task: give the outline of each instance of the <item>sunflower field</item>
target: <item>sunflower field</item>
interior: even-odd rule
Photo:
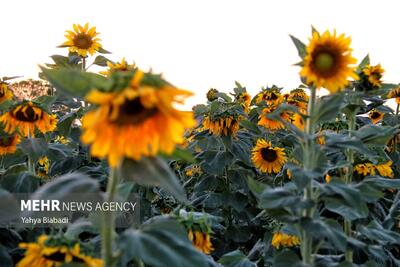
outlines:
[[[65,34],[65,41],[58,46],[64,55],[51,55],[52,62],[41,66],[40,81],[13,82],[14,77],[3,77],[0,82],[0,266],[35,267],[259,267],[355,266],[364,267],[400,266],[400,188],[399,127],[400,85],[383,83],[384,70],[381,65],[371,65],[369,55],[359,61],[352,56],[351,38],[335,31],[318,32],[314,27],[306,43],[290,35],[299,56],[298,69],[301,82],[298,88],[264,87],[252,97],[243,85],[236,81],[233,89],[224,90],[210,89],[207,93],[207,103],[195,105],[191,111],[185,111],[183,105],[192,92],[175,86],[159,74],[143,70],[132,62],[109,60],[95,27],[75,24]],[[95,198],[103,209],[68,209],[60,220],[47,216],[56,203],[84,202]],[[133,208],[129,211],[112,209],[112,203],[131,203]]]

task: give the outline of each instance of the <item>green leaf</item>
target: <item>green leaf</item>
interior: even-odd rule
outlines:
[[[224,255],[221,258],[218,262],[224,266],[227,267],[257,267],[256,263],[252,262],[239,250],[235,250]]]
[[[338,93],[339,94],[335,94],[321,97],[317,102],[315,108],[315,114],[317,114],[314,119],[315,123],[319,123],[332,120],[333,119],[337,117],[337,116],[344,104],[344,94]]]
[[[366,66],[370,64],[370,60],[369,55],[368,53],[362,60],[359,65],[357,69],[357,72],[360,73]]]
[[[33,161],[37,161],[40,158],[46,155],[47,149],[48,149],[48,145],[46,141],[42,138],[30,138],[23,140],[20,145],[23,152],[30,157]]]
[[[141,260],[147,265],[158,267],[172,266],[177,267],[208,267],[206,256],[196,249],[187,238],[187,233],[183,226],[176,221],[172,219],[164,217],[156,217],[146,223],[139,230],[130,229],[124,232],[119,239],[118,244],[123,253],[122,256],[122,263],[124,267],[130,260]]]
[[[78,239],[80,234],[84,232],[95,234],[99,233],[95,230],[93,225],[91,221],[86,219],[80,219],[69,225],[64,235],[66,238],[73,239]]]
[[[242,127],[258,135],[262,133],[261,132],[257,125],[249,120],[241,120],[239,123],[241,127]]]
[[[291,35],[290,36],[290,37],[292,40],[298,51],[298,55],[302,58],[304,58],[306,55],[306,48],[305,44],[295,37]]]
[[[168,159],[181,160],[182,160],[188,163],[195,163],[196,161],[194,157],[191,152],[185,149],[179,148],[181,147],[176,147],[175,151],[170,155],[164,155],[162,156]]]
[[[370,124],[371,125],[366,125],[359,129],[355,134],[360,140],[366,144],[371,145],[379,145],[383,146],[386,145],[390,138],[392,138],[398,131],[397,127],[381,126]]]
[[[274,267],[305,267],[301,262],[297,254],[290,250],[283,250],[283,251],[277,254],[276,255],[274,258]]]
[[[71,173],[59,177],[45,184],[32,194],[31,199],[46,200],[58,200],[61,202],[65,201],[66,202],[70,201],[83,202],[94,201],[94,202],[102,200],[102,197],[100,193],[99,185],[98,181],[91,178],[83,174],[79,173]],[[46,216],[47,213],[45,211],[39,212],[27,211],[24,212],[26,217],[40,217]],[[71,212],[65,211],[60,211],[58,215],[60,216],[69,214]]]
[[[5,176],[2,178],[0,183],[3,188],[6,189],[11,192],[16,193],[31,193],[35,191],[40,185],[40,179],[32,174],[28,172],[19,172],[21,173],[17,173]]]
[[[102,54],[110,54],[112,53],[108,51],[101,47],[97,50],[97,51]]]
[[[73,69],[48,69],[41,67],[43,74],[50,83],[57,89],[63,92],[76,97],[79,96],[84,97],[91,89],[97,89],[108,90],[111,85],[111,81],[104,77],[100,75],[93,73],[87,72],[83,72],[79,70]]]
[[[18,214],[19,213],[15,212],[19,210],[19,206],[17,201],[13,196],[12,194],[5,190],[0,188],[0,225],[3,225],[10,221],[15,220],[18,216]],[[1,260],[3,246],[2,248],[0,244],[0,258]]]
[[[268,186],[265,184],[256,180],[249,176],[247,180],[247,183],[250,190],[256,197],[260,197],[260,196],[262,193]]]
[[[112,61],[101,55],[98,55],[95,59],[93,63],[94,64],[100,66],[106,67],[107,66],[107,62],[112,62]]]
[[[143,158],[139,161],[135,161],[127,159],[124,160],[121,170],[122,177],[127,180],[133,181],[142,185],[151,186],[158,186],[166,190],[179,200],[183,202],[187,202],[186,195],[182,186],[179,180],[175,174],[166,163],[162,159],[158,158]]]

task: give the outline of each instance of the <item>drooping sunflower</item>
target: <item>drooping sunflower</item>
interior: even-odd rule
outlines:
[[[369,112],[369,117],[371,121],[375,124],[376,124],[382,120],[384,116],[384,113],[380,112],[379,111],[374,109]]]
[[[251,96],[246,92],[242,92],[236,96],[236,99],[241,105],[242,106],[245,113],[248,113],[250,109],[251,100]]]
[[[259,93],[257,94],[255,98],[255,102],[256,104],[265,103],[269,106],[277,106],[283,100],[282,96],[280,92],[276,87],[271,87],[273,88],[264,89]]]
[[[52,115],[48,113],[34,103],[30,101],[23,101],[23,102],[14,107],[9,111],[0,116],[0,122],[4,124],[4,131],[11,134],[18,130],[20,134],[26,137],[29,135],[33,137],[35,136],[35,131],[36,129],[43,133],[54,131],[56,127],[57,123],[57,119],[56,115]]]
[[[0,156],[2,156],[8,154],[12,154],[16,151],[17,145],[18,144],[20,143],[20,138],[19,136],[15,134],[11,135],[2,134],[0,137]]]
[[[271,245],[277,249],[283,248],[286,247],[291,247],[300,245],[300,240],[298,237],[294,236],[281,232],[275,232],[273,235],[271,243]]]
[[[267,141],[263,139],[259,139],[256,144],[252,151],[252,161],[256,168],[257,168],[262,172],[268,173],[268,174],[272,173],[276,173],[280,172],[283,166],[287,160],[286,154],[284,148],[277,147],[273,147],[270,141]]]
[[[96,31],[96,27],[89,28],[89,24],[87,22],[83,27],[78,24],[73,24],[73,31],[67,29],[65,36],[68,39],[60,46],[69,47],[69,52],[76,53],[82,57],[86,57],[88,54],[93,55],[101,48],[101,44],[99,43],[100,39],[96,37],[99,33]]]
[[[0,82],[0,104],[8,100],[11,100],[13,98],[13,94],[6,83],[2,82]]]
[[[214,249],[212,244],[210,234],[208,233],[204,233],[200,231],[193,231],[191,228],[188,232],[188,237],[189,239],[197,249],[205,254],[209,255]]]
[[[210,102],[215,100],[219,97],[218,96],[219,91],[217,89],[213,88],[209,89],[206,95],[208,101],[210,101]]]
[[[259,115],[259,118],[258,125],[262,126],[270,130],[274,131],[276,130],[285,128],[285,126],[281,121],[273,119],[274,118],[270,118],[267,116],[273,112],[274,112],[275,108],[271,107],[269,107],[263,109],[262,114]],[[290,119],[290,115],[286,112],[282,112],[280,115],[281,119],[289,121]]]
[[[150,73],[146,74],[137,69],[134,74],[129,86],[119,91],[109,92],[104,92],[97,90],[92,90],[85,98],[97,107],[85,114],[82,119],[83,132],[81,139],[84,143],[90,145],[91,155],[102,158],[107,157],[110,166],[116,167],[124,157],[138,160],[143,156],[153,156],[161,152],[168,154],[173,152],[176,144],[184,143],[184,131],[196,125],[192,112],[177,110],[174,105],[183,103],[184,98],[191,96],[191,92],[177,88],[165,82],[155,85],[144,82],[144,75],[148,80],[156,76]]]
[[[338,37],[335,30],[332,35],[329,31],[325,31],[322,35],[315,31],[312,36],[308,45],[306,48],[306,54],[303,60],[303,66],[299,74],[306,79],[307,84],[320,88],[323,87],[334,93],[344,88],[349,82],[348,78],[359,79],[355,72],[356,66],[355,67],[356,59],[351,56],[352,49],[350,47],[351,37],[345,37],[343,33]]]
[[[39,159],[37,163],[38,170],[37,172],[38,176],[43,178],[47,177],[49,170],[50,162],[47,156],[44,156]]]
[[[304,131],[305,126],[305,122],[303,118],[300,114],[296,113],[292,116],[292,124],[298,128],[300,130]]]
[[[58,143],[66,145],[67,144],[70,142],[68,139],[63,136],[58,135],[54,140],[55,143]]]
[[[108,61],[107,63],[108,69],[104,71],[102,71],[99,73],[108,76],[117,71],[131,71],[135,69],[137,65],[133,64],[128,64],[125,59],[126,58],[122,58],[121,62],[117,62],[115,63]]]
[[[392,165],[392,161],[388,161],[388,162],[376,165],[375,168],[381,176],[386,177],[388,177],[393,178],[394,174],[391,165]]]
[[[240,117],[236,118],[233,116],[223,116],[218,118],[212,119],[210,119],[212,118],[208,115],[204,117],[203,122],[203,130],[207,130],[211,133],[216,136],[229,136],[227,135],[235,136],[237,133],[239,129],[239,122],[241,118]]]
[[[397,104],[400,104],[400,87],[395,87],[397,88],[392,89],[389,93],[387,97],[388,98],[394,98]]]
[[[309,97],[306,93],[304,89],[299,88],[291,91],[286,100],[286,102],[290,105],[292,105],[298,107],[302,113],[306,113],[307,109],[308,101],[309,101]]]
[[[202,170],[200,166],[198,165],[194,165],[192,166],[191,166],[185,169],[185,172],[186,176],[190,177],[199,176],[202,174]]]
[[[58,267],[64,264],[69,263],[78,263],[82,264],[86,267],[103,267],[103,261],[99,259],[83,254],[78,243],[71,248],[64,245],[58,246],[51,246],[47,244],[48,239],[49,241],[49,236],[41,235],[38,239],[38,241],[33,243],[20,243],[19,247],[26,250],[24,258],[16,264],[16,267],[29,267],[33,266],[38,267]]]
[[[368,65],[362,70],[363,73],[366,77],[368,81],[372,86],[372,87],[377,88],[381,87],[382,83],[381,79],[383,75],[384,71],[384,70],[379,63],[378,65],[374,66]]]

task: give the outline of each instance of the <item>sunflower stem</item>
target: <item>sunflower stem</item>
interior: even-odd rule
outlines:
[[[348,165],[347,171],[345,175],[345,183],[348,184],[352,183],[353,173],[354,156],[354,152],[352,149],[348,149],[347,152],[347,159],[349,166]],[[349,114],[348,130],[348,134],[351,138],[355,129],[356,123],[356,112],[354,111]],[[351,221],[345,219],[344,224],[344,232],[349,239],[352,235],[351,230],[352,224],[351,226]],[[347,248],[345,253],[345,257],[346,261],[351,262],[353,262],[353,253],[352,249],[348,248]]]
[[[103,212],[102,229],[102,255],[104,263],[104,266],[111,267],[117,266],[113,252],[113,238],[115,226],[115,214],[112,212]],[[106,195],[106,202],[110,203],[115,201],[117,191],[118,179],[118,168],[110,168],[109,178],[108,181]]]
[[[397,133],[394,138],[393,145],[393,153],[396,153],[397,149]],[[397,104],[395,116],[396,118],[396,125],[398,121],[399,107],[400,105],[398,104]]]
[[[35,169],[35,165],[30,154],[28,154],[28,171],[34,175],[36,175]],[[27,137],[29,141],[32,138],[29,129],[28,128],[28,133]]]
[[[314,157],[315,159],[314,150],[314,145],[315,141],[313,137],[312,137],[315,131],[315,124],[314,120],[315,116],[316,88],[312,87],[310,89],[311,92],[308,105],[308,116],[306,120],[306,124],[305,131],[307,140],[305,141],[304,150],[304,164],[303,166],[304,170],[308,172],[314,170]],[[304,228],[300,230],[301,243],[300,247],[303,263],[306,265],[313,265],[312,248],[312,239]],[[312,180],[310,180],[307,185],[304,189],[304,193],[303,197],[305,201],[309,201],[313,199]],[[307,218],[313,218],[314,208],[307,208],[303,210],[303,216]]]
[[[86,58],[84,57],[82,57],[82,71],[85,72],[86,72]]]

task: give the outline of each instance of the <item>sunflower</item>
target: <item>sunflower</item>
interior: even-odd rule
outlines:
[[[367,65],[362,71],[365,76],[372,87],[378,88],[381,87],[382,84],[381,79],[383,75],[384,71],[384,70],[379,63],[378,65],[374,66]]]
[[[65,263],[79,263],[86,267],[103,267],[103,261],[99,259],[88,256],[81,253],[79,243],[75,244],[73,248],[70,248],[66,246],[50,246],[46,244],[49,239],[49,237],[45,235],[41,235],[36,243],[19,243],[19,248],[26,249],[25,256],[22,260],[17,263],[16,267],[29,267],[33,266],[38,267],[57,267],[61,266]]]
[[[375,124],[376,124],[382,120],[384,116],[384,113],[378,111],[374,109],[369,112],[369,117],[371,121]]]
[[[0,137],[0,156],[2,156],[8,154],[13,154],[16,150],[17,143],[18,145],[20,143],[20,139],[18,135],[15,135],[17,134],[7,136],[2,134]]]
[[[388,98],[394,98],[397,104],[400,104],[400,87],[395,87],[397,88],[392,89],[389,93],[387,97]]]
[[[250,109],[251,100],[251,96],[246,92],[242,92],[236,96],[236,99],[241,105],[242,106],[245,113],[248,113]]]
[[[305,126],[305,122],[303,118],[300,114],[296,113],[292,116],[292,124],[298,128],[300,130],[304,131]]]
[[[326,173],[325,178],[326,183],[330,183],[332,178],[331,177],[328,173],[327,175]]]
[[[348,78],[359,79],[355,72],[356,67],[353,65],[356,63],[356,59],[351,56],[352,49],[350,47],[351,37],[345,37],[344,34],[337,36],[335,30],[333,34],[326,30],[321,36],[316,30],[313,34],[309,44],[306,48],[306,54],[303,59],[302,68],[299,75],[306,79],[307,84],[320,88],[323,87],[334,93],[344,88],[349,83]]]
[[[7,84],[3,82],[0,82],[0,104],[8,100],[11,100],[13,98],[13,94],[10,89],[9,89]]]
[[[83,57],[87,57],[87,54],[93,55],[97,51],[101,48],[101,44],[99,43],[100,39],[95,37],[100,33],[96,32],[96,27],[89,28],[89,24],[87,22],[83,27],[78,24],[73,24],[73,31],[67,30],[65,36],[68,39],[61,45],[69,48],[69,52],[76,52],[79,56]]]
[[[136,70],[129,86],[123,90],[112,92],[103,92],[96,90],[91,91],[86,97],[87,101],[98,106],[83,116],[82,121],[83,134],[80,139],[86,144],[91,145],[90,149],[92,155],[100,158],[107,157],[110,165],[115,168],[125,156],[138,161],[143,156],[153,156],[161,152],[168,154],[173,152],[176,144],[183,143],[185,130],[196,125],[192,112],[179,111],[173,105],[182,104],[185,97],[192,96],[191,92],[173,87],[165,82],[156,86],[143,84],[144,73]],[[150,80],[155,75],[147,74]]]
[[[277,173],[281,170],[287,159],[284,148],[277,147],[273,147],[270,141],[267,141],[263,139],[259,139],[256,145],[252,151],[252,159],[254,166],[262,171],[260,172],[271,173]]]
[[[240,117],[236,118],[232,116],[224,116],[219,118],[213,119],[210,118],[210,116],[206,115],[203,121],[203,130],[207,130],[211,133],[216,136],[229,136],[227,135],[235,136],[239,129],[239,123]]]
[[[376,165],[375,168],[381,176],[393,178],[394,174],[392,168],[391,169],[392,161],[388,161],[388,162]]]
[[[268,108],[264,108],[262,112],[263,113],[259,115],[259,118],[258,125],[262,126],[273,131],[276,130],[285,128],[284,124],[281,121],[270,118],[267,116],[270,114],[276,109],[274,108],[270,107]],[[285,120],[288,120],[290,116],[289,115],[287,112],[282,112],[280,115],[281,118]]]
[[[135,69],[137,65],[133,64],[131,65],[126,62],[125,58],[122,58],[121,62],[117,62],[115,63],[108,61],[107,62],[108,69],[104,71],[102,71],[99,73],[108,76],[117,71],[131,71]]]
[[[202,172],[201,167],[197,165],[192,165],[194,166],[191,166],[187,168],[186,168],[185,172],[186,176],[190,177],[199,176],[203,173]]]
[[[275,232],[273,235],[271,243],[274,248],[279,249],[285,247],[291,247],[300,245],[300,240],[298,237],[286,234],[286,233],[279,232]]]
[[[212,88],[210,89],[209,89],[206,95],[208,101],[212,102],[213,101],[217,99],[218,97],[218,93],[220,92],[216,89]]]
[[[56,115],[49,114],[41,108],[33,103],[29,101],[27,102],[23,102],[18,105],[14,107],[9,111],[0,116],[0,122],[4,124],[4,130],[8,133],[12,133],[19,129],[20,134],[26,137],[29,135],[34,137],[36,128],[42,133],[50,132],[55,130],[57,124],[57,120]]]
[[[43,178],[47,177],[49,170],[50,162],[47,156],[43,156],[45,157],[40,158],[37,163],[38,167],[38,173],[37,171],[38,176]]]
[[[354,171],[361,175],[365,176],[370,175],[375,175],[376,172],[375,165],[374,165],[371,163],[365,163],[361,164],[357,164],[354,168]]]
[[[210,235],[208,233],[204,233],[199,231],[194,231],[190,229],[188,232],[188,237],[189,239],[197,249],[205,254],[209,255],[214,249],[212,244]]]
[[[255,103],[258,104],[265,102],[267,105],[272,106],[277,106],[283,99],[281,94],[278,89],[272,88],[268,89],[266,89],[261,91],[260,93],[256,95],[255,99]]]
[[[286,100],[286,102],[290,105],[292,105],[298,107],[302,113],[306,113],[307,109],[308,101],[309,101],[309,97],[303,89],[299,88],[300,89],[295,89],[291,91]]]
[[[68,139],[63,136],[58,135],[54,140],[55,143],[58,143],[66,145],[67,144],[70,142]]]

